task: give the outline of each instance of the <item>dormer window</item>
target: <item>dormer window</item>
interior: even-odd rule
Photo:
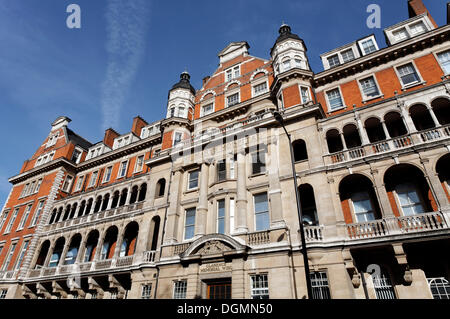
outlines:
[[[77,149],[76,148],[73,152],[73,153],[71,161],[77,164],[79,163],[81,158],[82,153],[83,152]]]
[[[148,135],[148,129],[146,128],[142,128],[140,138],[142,139],[148,137],[149,133]]]
[[[377,51],[377,48],[373,40],[373,39],[370,38],[362,41],[361,42],[361,46],[364,53],[364,55],[370,54],[371,53]]]
[[[58,134],[51,136],[48,140],[46,146],[46,148],[50,147],[56,144],[59,134]]]
[[[426,31],[426,29],[425,24],[421,21],[418,22],[409,26],[410,31],[413,36],[417,35]]]
[[[403,28],[394,32],[393,33],[394,36],[396,41],[399,42],[404,40],[408,38],[408,34],[405,28]]]
[[[226,77],[227,81],[229,81],[236,78],[240,76],[240,67],[238,66],[236,66],[227,70],[226,71]]]
[[[339,58],[337,54],[336,54],[332,56],[327,58],[330,68],[337,66],[341,63],[340,62]]]
[[[355,57],[352,49],[351,48],[349,49],[341,52],[341,55],[344,63],[346,63],[354,59],[355,59]]]

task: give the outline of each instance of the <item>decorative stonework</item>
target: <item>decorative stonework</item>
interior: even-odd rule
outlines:
[[[213,240],[208,242],[201,248],[197,251],[197,254],[202,255],[208,255],[219,254],[225,251],[230,251],[231,249],[230,247],[221,242],[217,240]]]

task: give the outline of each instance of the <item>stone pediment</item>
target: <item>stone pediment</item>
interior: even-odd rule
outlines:
[[[213,234],[211,235],[207,235],[200,238],[193,242],[188,248],[180,257],[183,259],[201,258],[211,256],[216,256],[231,255],[235,253],[238,254],[246,251],[247,247],[231,237],[221,234]]]

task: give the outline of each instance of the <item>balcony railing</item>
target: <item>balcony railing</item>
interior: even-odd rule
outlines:
[[[270,243],[270,239],[269,232],[268,230],[266,231],[262,231],[250,233],[247,236],[247,243],[250,245],[261,245]]]
[[[135,266],[142,264],[150,264],[154,265],[157,255],[157,251],[146,251],[139,255],[134,255],[115,258],[90,262],[76,263],[69,265],[64,265],[57,267],[45,267],[43,268],[30,270],[28,274],[28,278],[33,278],[54,276],[63,275],[76,274],[86,272],[90,272],[111,270]],[[2,273],[0,273],[0,279],[2,279]]]
[[[431,213],[426,213],[408,216],[385,218],[377,220],[357,223],[350,224],[346,225],[348,239],[352,240],[365,239],[378,238],[391,235],[429,231],[438,230],[449,228],[449,227],[442,212],[429,212]]]
[[[49,231],[61,228],[64,228],[72,226],[81,225],[93,221],[99,220],[124,213],[129,212],[135,211],[143,208],[143,202],[139,202],[137,203],[131,204],[108,210],[89,214],[84,216],[55,223],[45,226],[48,228],[45,230]]]
[[[0,280],[15,280],[17,276],[18,272],[19,271],[1,271],[0,274]]]
[[[327,164],[335,164],[358,159],[367,156],[389,152],[410,147],[414,145],[418,145],[448,138],[450,137],[450,125],[447,125],[410,134],[377,142],[364,146],[341,151],[331,154],[325,155],[325,160]]]
[[[323,226],[305,226],[304,229],[305,234],[305,238],[306,242],[321,242],[323,239]]]

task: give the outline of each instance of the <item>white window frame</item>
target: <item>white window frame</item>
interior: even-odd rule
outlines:
[[[19,224],[16,230],[17,231],[19,231],[23,229],[29,216],[33,205],[32,204],[28,204],[25,209]]]
[[[270,208],[269,193],[266,191],[262,191],[264,192],[260,192],[253,194],[252,193],[253,199],[253,207],[254,225],[254,229],[256,232],[261,231],[269,230],[270,229],[271,219],[270,212]],[[262,195],[265,194],[266,196],[267,202],[267,212],[256,212],[256,196],[261,195]],[[266,229],[257,229],[257,215],[261,215],[262,214],[267,214],[268,218],[268,224]]]
[[[411,61],[404,63],[399,64],[393,67],[398,78],[399,82],[402,87],[402,91],[415,86],[426,84],[426,83],[420,73],[413,59]],[[418,78],[418,80],[405,85],[402,80],[402,78],[398,70],[398,69],[407,65],[409,64],[410,64],[412,65]]]
[[[333,112],[347,108],[340,86],[338,86],[325,91],[324,93],[327,104],[328,109],[327,113],[333,113]],[[333,109],[331,108],[331,104],[328,97],[328,93],[335,90],[338,89],[342,102],[343,105]]]
[[[92,172],[90,176],[90,180],[89,183],[88,188],[94,187],[96,183],[98,178],[99,172],[97,169],[96,171]],[[94,174],[95,174],[95,178],[93,179]]]
[[[103,177],[102,183],[106,183],[110,181],[111,179],[112,174],[113,166],[109,166],[105,168],[105,173]],[[108,170],[110,170],[109,173],[110,174],[107,174]]]
[[[416,186],[415,184],[407,182],[408,183],[404,183],[396,185],[394,190],[396,202],[398,208],[401,212],[403,216],[416,216],[426,212],[425,202],[420,191]],[[415,206],[418,204],[420,204],[422,208],[423,212],[421,213],[415,213],[411,215],[409,215],[405,214],[405,212],[403,208],[404,205],[401,204],[401,202],[397,189],[399,186],[408,185],[412,185],[412,188],[415,192],[416,193],[419,200],[419,203],[414,203],[414,205],[410,203],[408,206]]]
[[[192,240],[195,236],[195,227],[197,219],[197,211],[196,207],[189,207],[184,210],[184,220],[183,235],[183,239],[184,241],[188,241]],[[187,224],[187,215],[188,211],[192,211],[193,210],[194,212],[194,223],[192,224]],[[186,229],[189,227],[193,227],[194,231],[192,237],[188,238],[186,238],[187,232],[186,234]]]
[[[312,101],[309,87],[305,86],[299,85],[299,89],[300,97],[303,105],[304,104],[305,104],[309,102],[310,101]],[[307,100],[305,101],[303,97],[302,90],[305,89],[306,89],[307,95]]]
[[[14,267],[15,270],[19,270],[21,265],[23,261],[23,259],[27,249],[30,242],[30,240],[24,240],[19,254],[16,260],[16,263]]]
[[[241,75],[241,64],[240,64],[227,68],[228,69],[224,70],[225,78],[225,82],[228,82],[240,77]],[[228,72],[231,72],[231,76],[229,79],[228,75]],[[238,75],[236,75],[236,68],[238,71]]]
[[[203,104],[201,105],[200,114],[201,117],[214,113],[215,107],[215,103],[213,100],[212,102]],[[204,108],[208,106],[211,106],[211,110],[210,112],[206,112],[205,113]]]
[[[41,179],[38,179],[33,193],[35,194],[39,192],[41,186],[43,181],[43,178],[39,178]]]
[[[81,175],[83,176],[79,176],[77,180],[76,187],[75,185],[75,190],[73,191],[77,192],[75,191],[79,191],[81,190],[84,183],[85,175]]]
[[[173,299],[186,299],[187,289],[187,280],[185,279],[181,280],[178,280],[173,282]],[[180,284],[182,284],[181,288],[177,286]]]
[[[435,57],[445,76],[446,75],[450,75],[450,48],[446,48],[448,49],[435,53]],[[444,53],[448,53],[449,57],[448,66],[449,69],[448,72],[447,72],[439,58],[439,55]]]
[[[221,198],[216,201],[217,212],[216,219],[216,232],[222,234],[226,234],[227,229],[226,228],[226,200],[225,198]],[[219,215],[219,210],[220,212],[219,206],[219,202],[223,202],[223,215],[221,218]],[[220,226],[219,228],[220,222],[223,222],[223,232],[220,232]]]
[[[4,262],[2,266],[2,271],[6,271],[8,268],[10,264],[16,248],[17,248],[17,241],[13,242],[12,242],[6,258],[5,257]]]
[[[0,232],[1,230],[5,224],[10,212],[12,211],[10,210],[5,210],[1,216],[2,218],[0,222]]]
[[[376,40],[374,35],[372,35],[370,36],[365,38],[358,41],[358,45],[361,51],[363,56],[365,56],[373,53],[379,51],[379,48]],[[374,45],[376,50],[369,53],[366,53],[364,49],[362,43],[368,41],[368,40],[372,40],[372,41]]]
[[[143,170],[144,164],[145,154],[141,154],[136,157],[136,161],[134,171],[134,173],[142,172]],[[142,158],[140,165],[139,163],[139,158]]]
[[[252,98],[255,97],[262,95],[268,92],[269,92],[269,88],[267,76],[262,76],[263,80],[261,81],[257,81],[261,79],[258,78],[253,84],[252,82],[251,90],[252,94]],[[255,88],[264,84],[265,84],[265,90],[257,93],[255,92]]]
[[[182,143],[183,139],[183,132],[174,131],[172,139],[172,143],[173,147],[177,146],[177,145]],[[178,136],[176,135],[180,135],[180,139],[178,142],[176,138]]]
[[[30,225],[29,228],[34,227],[36,225],[39,218],[43,210],[45,202],[44,200],[41,200],[38,204],[36,208]]]
[[[196,169],[188,172],[187,177],[187,190],[194,190],[199,188],[200,177],[201,171],[200,169]],[[191,178],[191,174],[195,173],[196,171],[198,174],[197,179],[197,183],[195,187],[190,187]]]
[[[350,198],[351,205],[353,217],[356,223],[369,222],[376,220],[376,213],[374,204],[368,192],[363,190],[355,193],[354,192]],[[359,200],[370,200],[371,210],[368,211],[363,213],[358,213],[356,212],[355,201],[359,201],[354,199],[356,198],[354,197],[359,197]],[[359,221],[358,219],[358,215],[364,215],[369,214],[372,213],[374,217],[374,219],[373,220],[369,220]],[[366,195],[367,198],[363,198],[362,195]]]
[[[74,176],[70,175],[67,175],[62,186],[62,189],[60,189],[64,192],[69,193],[74,180]]]
[[[250,277],[250,287],[251,299],[268,299],[270,298],[269,287],[268,275],[267,273],[264,273],[260,274],[251,274]],[[264,287],[254,287],[254,285],[257,278],[259,283],[264,283]]]
[[[127,160],[123,160],[125,161],[121,161],[119,165],[119,169],[117,173],[117,179],[125,177],[127,173],[128,167],[128,165],[129,161]],[[125,162],[125,166],[124,164]]]
[[[141,299],[151,299],[152,288],[152,284],[150,283],[146,284],[142,284],[141,291]]]
[[[241,101],[240,98],[241,98],[240,93],[240,87],[238,87],[237,90],[233,89],[230,93],[229,91],[225,97],[226,108],[231,107],[237,105],[242,102]],[[237,95],[237,102],[231,105],[229,105],[229,101],[228,98],[235,95]]]
[[[362,102],[364,103],[371,100],[379,98],[384,96],[384,95],[381,91],[380,87],[375,74],[371,74],[364,76],[357,79],[358,86],[360,90],[361,95],[363,99]],[[376,87],[378,91],[378,95],[371,97],[366,96],[364,92],[364,90],[361,84],[361,80],[362,81],[371,77],[372,77],[374,81]]]
[[[16,207],[14,210],[13,214],[11,218],[8,223],[6,228],[4,234],[10,233],[10,232],[17,217],[18,213],[20,209],[20,207]]]
[[[333,53],[335,54],[332,54],[326,57],[327,62],[330,69],[338,66],[342,64],[340,57],[338,53]],[[330,64],[330,59],[334,58],[333,59],[333,61],[336,56],[338,63],[333,65]]]
[[[340,56],[342,60],[342,64],[344,64],[351,61],[355,60],[356,58],[355,51],[354,53],[353,47],[348,47],[350,48],[347,48],[339,52]],[[352,59],[346,60],[345,61],[343,53],[347,52],[350,51],[352,53],[353,57]]]

